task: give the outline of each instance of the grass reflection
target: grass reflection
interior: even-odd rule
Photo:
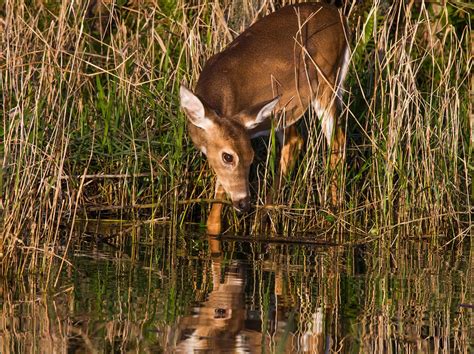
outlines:
[[[105,230],[94,234],[88,229],[89,238],[74,247],[73,265],[65,265],[60,273],[58,287],[45,291],[36,285],[43,282],[41,274],[1,281],[0,353],[30,352],[188,352],[192,350],[215,352],[233,352],[240,350],[255,352],[299,352],[304,353],[334,351],[362,353],[433,352],[471,352],[473,345],[472,252],[466,243],[442,248],[420,241],[412,241],[393,249],[376,242],[361,246],[323,246],[318,245],[210,239],[195,233],[160,238],[162,243],[146,244],[148,229],[141,229],[136,238],[144,242],[116,247],[110,238],[104,243]]]

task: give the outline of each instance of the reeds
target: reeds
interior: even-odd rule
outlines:
[[[284,5],[286,1],[208,1],[120,2],[105,1],[99,12],[95,2],[31,2],[8,0],[0,8],[0,74],[2,129],[0,194],[2,221],[0,248],[2,271],[32,269],[47,272],[53,258],[66,255],[73,234],[70,227],[78,218],[150,219],[170,222],[178,227],[190,222],[204,223],[207,211],[207,200],[213,197],[212,175],[186,135],[185,119],[179,108],[177,89],[183,81],[193,86],[205,61],[257,18]],[[343,110],[347,133],[347,163],[340,180],[342,208],[336,212],[325,206],[331,177],[326,167],[327,150],[316,119],[307,119],[308,135],[305,154],[280,194],[272,217],[277,229],[285,235],[325,228],[331,232],[347,231],[385,237],[392,242],[410,234],[435,236],[442,233],[454,238],[470,232],[472,205],[473,128],[469,87],[472,83],[471,23],[467,12],[470,5],[458,2],[435,5],[378,1],[362,5],[346,5],[352,32],[351,44],[352,54]],[[255,203],[261,207],[270,173],[276,158],[269,148],[256,168]],[[234,232],[248,232],[255,221],[253,216],[239,219],[231,212],[227,212],[227,223]]]

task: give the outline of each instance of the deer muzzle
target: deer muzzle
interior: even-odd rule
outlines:
[[[241,213],[246,212],[249,210],[251,205],[249,196],[246,197],[242,199],[236,200],[233,201],[233,205],[236,210]]]

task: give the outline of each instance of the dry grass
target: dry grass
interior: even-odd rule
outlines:
[[[67,253],[73,233],[61,230],[61,225],[72,225],[78,217],[110,217],[167,221],[178,227],[189,221],[203,222],[207,211],[205,200],[213,197],[212,177],[205,163],[186,136],[185,119],[178,106],[177,89],[182,80],[193,86],[205,61],[257,18],[281,6],[285,1],[172,1],[105,4],[100,13],[92,11],[88,2],[26,2],[18,0],[7,0],[0,8],[0,82],[2,106],[0,195],[2,220],[0,248],[2,271],[34,269],[47,272],[55,255],[61,257]],[[346,87],[344,115],[348,134],[346,167],[340,182],[344,205],[339,213],[324,207],[330,179],[325,164],[327,152],[316,119],[311,120],[306,151],[291,181],[284,187],[272,216],[275,224],[283,234],[316,230],[324,226],[329,232],[365,233],[394,242],[406,235],[438,235],[442,233],[460,239],[470,232],[473,190],[472,183],[473,121],[469,83],[472,66],[471,27],[467,11],[471,5],[446,4],[436,9],[418,5],[380,1],[371,4],[347,6],[352,30],[352,59]],[[257,166],[258,185],[253,192],[264,200],[264,185],[277,157],[270,150]],[[246,232],[252,229],[253,215],[239,221],[230,211],[227,220],[231,231]]]

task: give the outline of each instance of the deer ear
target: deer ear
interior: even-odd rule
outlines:
[[[205,109],[203,104],[200,99],[184,86],[182,84],[180,87],[180,104],[182,108],[186,114],[190,122],[194,125],[205,130],[213,125],[213,121],[205,116]]]
[[[258,104],[247,110],[239,114],[241,120],[246,129],[250,130],[256,127],[263,122],[268,118],[271,117],[272,112],[279,101],[280,95],[270,100],[259,104]]]

